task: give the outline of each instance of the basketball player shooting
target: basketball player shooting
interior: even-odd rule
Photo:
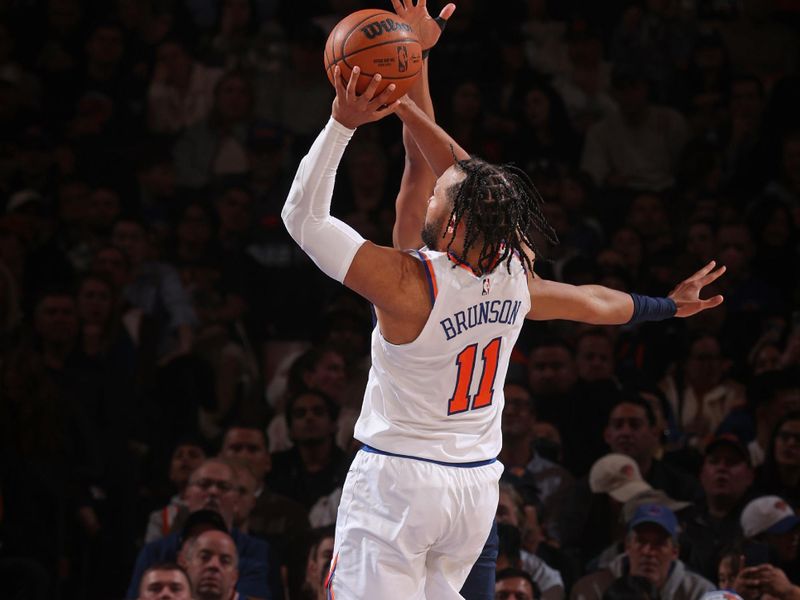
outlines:
[[[392,86],[375,96],[381,76],[375,75],[363,94],[356,94],[358,68],[344,81],[337,66],[331,118],[301,162],[281,215],[288,231],[321,270],[374,304],[378,323],[372,334],[372,365],[355,436],[363,444],[347,476],[337,516],[334,558],[327,584],[331,596],[341,599],[391,598],[448,600],[462,598],[459,591],[488,538],[498,502],[498,481],[503,469],[496,459],[501,447],[500,419],[504,401],[502,391],[511,352],[525,318],[536,320],[565,319],[603,326],[690,316],[722,303],[722,296],[700,299],[701,290],[725,272],[712,262],[677,286],[667,298],[644,297],[594,285],[574,286],[543,280],[532,272],[536,249],[531,233],[535,230],[554,242],[556,237],[542,214],[540,197],[526,175],[517,169],[492,165],[470,155],[433,121],[422,100],[423,109],[407,95],[387,106]],[[395,240],[401,243],[418,241],[406,235],[415,217],[422,223],[419,239],[427,246],[409,251],[375,245],[329,213],[337,167],[356,128],[395,113],[403,121],[405,141],[412,141],[436,179],[423,214],[412,193],[401,194]],[[431,19],[422,0],[392,0],[395,8],[420,34]],[[426,50],[439,38],[428,26],[420,37]],[[449,4],[440,16],[448,18],[455,8]],[[420,98],[420,88],[411,95]]]

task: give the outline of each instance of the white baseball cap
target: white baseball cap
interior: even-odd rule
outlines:
[[[755,499],[748,503],[742,512],[740,519],[742,529],[746,538],[753,538],[763,533],[780,534],[789,532],[800,524],[800,520],[786,501],[779,497],[774,496],[763,496]]]
[[[611,453],[597,460],[592,467],[589,474],[589,482],[592,492],[599,493],[606,493],[619,502],[624,503],[641,493],[652,489],[650,485],[643,480],[636,462],[627,455]]]

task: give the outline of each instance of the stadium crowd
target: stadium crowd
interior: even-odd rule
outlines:
[[[345,0],[0,0],[0,580],[7,598],[100,600],[155,597],[166,588],[176,598],[322,600],[341,485],[359,441],[352,438],[369,367],[370,308],[320,272],[287,235],[279,215],[298,162],[329,116],[333,92],[323,69],[323,45],[333,24],[356,9],[391,3]],[[541,239],[536,269],[544,277],[660,296],[712,258],[728,268],[709,293],[723,293],[724,305],[688,319],[599,329],[562,322],[525,324],[505,386],[497,598],[550,599],[660,598],[696,600],[717,587],[734,590],[746,600],[800,597],[800,251],[800,3],[796,0],[462,0],[430,58],[431,89],[438,121],[465,149],[492,162],[514,162],[530,174],[546,202],[546,215],[561,240],[556,247]],[[391,245],[395,201],[404,159],[400,122],[392,117],[359,129],[346,155],[332,211],[371,241]]]

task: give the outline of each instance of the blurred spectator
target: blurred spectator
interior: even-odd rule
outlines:
[[[564,598],[564,587],[563,582],[558,572],[548,566],[536,556],[529,553],[523,561],[520,552],[520,532],[516,526],[506,523],[499,522],[497,526],[499,541],[499,546],[497,562],[497,573],[502,572],[507,569],[519,569],[526,573],[540,592],[542,600],[560,600]]]
[[[498,571],[496,578],[494,600],[539,600],[544,597],[538,593],[538,588],[529,574],[525,571],[517,568],[511,567]]]
[[[704,500],[696,505],[684,524],[681,534],[681,557],[690,569],[713,581],[717,576],[717,567],[722,550],[731,545],[740,537],[739,516],[743,507],[751,493],[750,489],[754,479],[754,473],[746,447],[733,434],[723,434],[714,438],[706,447],[700,479],[705,495]]]
[[[795,411],[782,416],[776,423],[769,441],[765,459],[758,471],[757,488],[760,494],[779,496],[784,499],[797,511],[800,506],[800,412]]]
[[[212,110],[215,86],[222,75],[222,70],[208,67],[194,60],[189,45],[184,41],[176,37],[166,39],[158,45],[156,62],[148,93],[148,102],[147,120],[149,130],[153,133],[175,134],[190,126],[201,122]]]
[[[290,449],[273,454],[273,468],[267,480],[268,485],[277,493],[285,495],[309,508],[319,499],[343,484],[350,460],[334,443],[338,408],[334,400],[323,392],[310,389],[289,397],[287,401],[286,414],[289,435],[294,445]]]
[[[334,528],[330,526],[316,529],[311,532],[312,540],[307,553],[305,578],[298,600],[323,600],[328,591],[324,589],[324,584],[330,570],[333,557],[334,539]]]
[[[181,555],[181,559],[191,582],[196,600],[225,600],[236,597],[234,589],[239,577],[237,548],[232,537],[226,532],[211,529],[203,532],[185,542]]]
[[[145,545],[136,560],[127,594],[127,598],[135,598],[142,575],[149,566],[160,562],[177,560],[182,546],[189,538],[197,535],[198,530],[215,529],[228,533],[234,540],[239,557],[239,576],[237,591],[263,598],[280,597],[280,579],[277,573],[277,564],[266,542],[247,535],[232,527],[238,496],[237,483],[233,467],[221,459],[209,459],[193,472],[188,483],[184,497],[188,515],[180,521],[180,529],[176,530],[178,522],[173,525],[173,532],[167,536]]]
[[[798,557],[798,538],[800,534],[800,519],[795,514],[794,510],[780,497],[771,495],[758,497],[750,501],[745,507],[741,514],[740,520],[744,538],[749,542],[762,546],[765,552],[763,561],[786,571],[794,583],[798,575],[793,565]]]
[[[175,491],[167,505],[150,513],[144,540],[147,543],[164,537],[170,533],[176,517],[181,508],[186,506],[183,496],[191,474],[206,460],[206,453],[199,441],[188,439],[179,442],[173,450],[169,465],[168,479]]]
[[[714,335],[699,333],[688,342],[685,358],[672,374],[667,375],[660,383],[660,387],[669,400],[672,410],[679,420],[679,424],[692,444],[702,443],[703,438],[714,432],[730,412],[744,404],[744,389],[742,385],[728,377],[727,372],[731,364],[729,360],[723,356],[719,340]]]
[[[699,600],[703,594],[715,588],[710,582],[688,570],[678,558],[677,536],[678,532],[678,522],[671,510],[659,505],[647,504],[639,507],[627,525],[627,535],[624,554],[619,556],[608,568],[586,576],[577,582],[572,591],[571,598],[575,600],[602,599],[604,593],[616,580],[632,577],[644,577],[656,587],[660,597],[676,600],[686,599]]]
[[[785,370],[767,372],[754,379],[748,389],[748,400],[753,409],[755,420],[755,438],[748,445],[753,465],[757,467],[764,462],[769,445],[769,440],[778,422],[788,413],[800,410],[800,380],[797,369],[783,369]]]
[[[613,88],[619,107],[619,113],[612,114],[594,125],[588,130],[580,167],[591,174],[596,185],[606,188],[624,188],[634,190],[662,191],[674,185],[677,162],[688,136],[687,126],[684,117],[676,111],[668,107],[652,104],[649,98],[649,85],[641,73],[618,71],[612,77]]]
[[[573,478],[564,468],[544,458],[537,453],[534,445],[535,435],[533,428],[536,421],[536,410],[530,394],[524,386],[508,382],[504,387],[505,405],[502,418],[503,444],[499,458],[505,467],[503,479],[510,481],[533,496],[542,507],[541,519],[548,538],[559,542],[558,521],[561,506],[573,483]]]
[[[192,586],[187,573],[183,568],[174,563],[164,563],[148,568],[143,575],[139,590],[138,600],[192,600]]]
[[[173,148],[176,168],[176,183],[183,187],[196,190],[209,184],[245,178],[250,168],[246,147],[247,137],[253,116],[254,94],[251,81],[244,71],[232,71],[220,76],[213,88],[213,102],[206,116],[187,127]]]
[[[192,345],[192,328],[197,320],[186,292],[174,268],[164,263],[151,260],[151,251],[145,227],[141,222],[131,218],[123,218],[116,222],[112,231],[111,240],[114,245],[124,251],[129,261],[131,277],[122,293],[128,303],[142,311],[143,315],[149,318],[155,326],[157,356],[162,361],[174,356],[188,352]]]
[[[627,396],[619,401],[610,413],[604,437],[611,451],[629,456],[635,460],[643,477],[653,488],[661,490],[671,497],[679,500],[694,501],[702,495],[698,481],[679,468],[656,456],[660,433],[656,428],[657,423],[655,413],[650,403],[638,396]]]
[[[611,75],[612,65],[605,60],[603,41],[598,31],[594,30],[588,21],[578,18],[570,23],[565,34],[568,62],[564,70],[556,75],[553,85],[563,99],[573,127],[581,134],[586,133],[594,124],[611,117],[617,112],[617,106],[610,92]]]
[[[642,67],[653,84],[655,97],[661,102],[668,103],[675,100],[674,93],[681,69],[688,61],[695,27],[682,12],[682,7],[674,3],[661,1],[628,3],[611,38],[610,57],[615,65],[631,68]]]
[[[318,390],[336,401],[337,405],[341,405],[347,381],[346,366],[343,354],[331,346],[319,346],[311,349],[296,357],[292,363],[289,371],[285,389],[274,401],[278,409],[285,408],[285,399],[298,394],[305,389]],[[293,446],[289,433],[287,416],[280,411],[270,422],[267,431],[270,442],[270,452],[285,451]]]
[[[506,152],[525,170],[531,172],[540,163],[571,166],[577,164],[579,149],[579,141],[571,125],[564,102],[551,85],[543,81],[534,80],[520,87],[510,101],[512,114],[519,115],[520,123],[516,131],[506,146]]]

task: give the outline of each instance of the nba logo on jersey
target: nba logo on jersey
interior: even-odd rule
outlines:
[[[489,277],[483,279],[482,286],[482,295],[484,296],[490,294],[491,282]]]

